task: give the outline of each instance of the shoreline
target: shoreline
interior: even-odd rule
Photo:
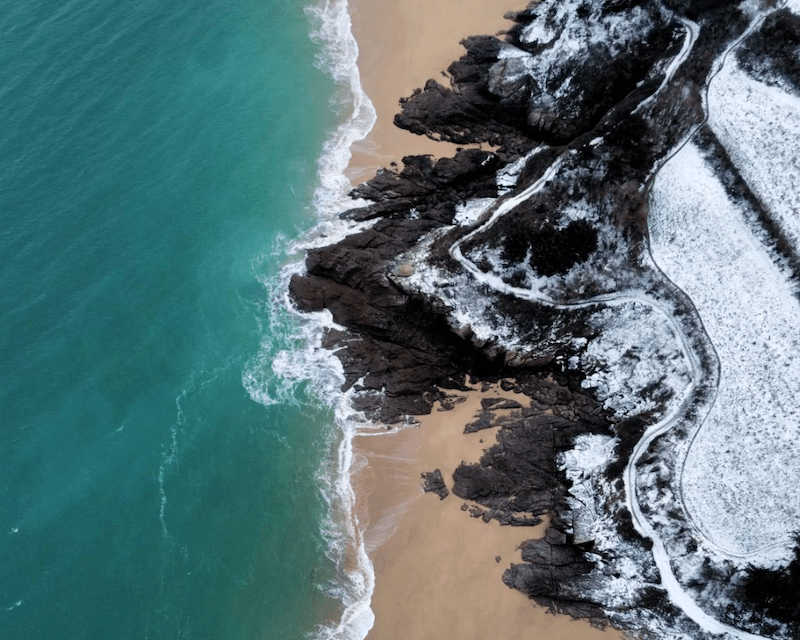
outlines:
[[[495,602],[467,553],[480,553],[480,563],[501,548],[491,526],[469,527],[424,503],[413,478],[426,469],[426,488],[447,495],[441,467],[457,492],[489,510],[461,503],[459,511],[509,525],[531,526],[530,516],[551,516],[545,537],[512,544],[524,561],[503,571],[502,581],[543,606],[604,626],[610,617],[618,627],[693,636],[697,628],[740,636],[773,632],[768,601],[747,591],[762,581],[714,551],[706,534],[685,525],[693,520],[687,506],[674,500],[683,485],[683,463],[694,425],[718,391],[716,354],[690,300],[651,260],[647,231],[651,177],[705,117],[702,98],[726,57],[770,11],[751,20],[745,32],[715,29],[721,18],[738,18],[735,7],[718,6],[700,18],[712,27],[702,47],[685,46],[666,70],[687,69],[672,82],[662,80],[665,62],[675,56],[676,19],[692,40],[699,27],[685,16],[664,14],[656,5],[621,8],[556,3],[553,12],[530,9],[514,16],[520,25],[503,41],[491,36],[466,42],[469,52],[454,69],[451,92],[432,79],[410,97],[397,122],[429,136],[493,144],[492,149],[466,149],[446,161],[449,149],[435,145],[435,153],[410,157],[350,193],[369,205],[352,209],[341,219],[365,224],[340,242],[308,251],[304,272],[292,275],[288,291],[300,312],[325,312],[332,324],[322,343],[342,363],[337,371],[353,405],[371,424],[346,415],[337,477],[361,562],[343,567],[359,600],[346,608],[365,624],[351,626],[347,614],[338,628],[354,640],[390,638],[397,634],[444,637],[466,624],[459,636],[505,632],[494,624],[484,631],[485,611],[508,613],[507,597]],[[346,14],[355,114],[367,112],[368,119],[348,118],[336,172],[337,186],[346,187],[369,167],[352,157],[351,142],[361,138],[373,161],[392,152],[378,133],[383,122],[362,90],[355,58],[358,51]],[[484,397],[477,422],[452,414],[435,428],[431,417],[396,439],[358,439],[359,431],[387,433],[442,404],[451,410],[455,400],[442,389],[469,391],[467,379],[525,394],[530,402]],[[503,425],[479,463],[453,469],[452,454],[474,462],[480,452],[457,453],[466,442],[459,429],[468,433]],[[718,154],[706,156],[714,180],[727,189],[734,178]],[[542,631],[526,615],[505,634]],[[775,614],[787,630],[797,623],[795,613],[789,607]],[[379,18],[399,32],[404,25],[401,12]],[[529,50],[558,29],[553,46]],[[399,81],[391,68],[379,65],[381,77]],[[651,453],[647,445],[676,425]],[[619,304],[621,312],[596,307],[595,302]],[[768,574],[779,583],[785,575],[776,568]],[[468,529],[481,539],[464,541]],[[770,487],[768,475],[755,491]],[[495,420],[497,410],[515,412]],[[391,57],[407,72],[401,55]],[[570,82],[550,82],[562,73]],[[541,144],[543,138],[568,144]]]
[[[452,156],[460,145],[436,141],[397,128],[393,123],[394,115],[400,111],[399,100],[421,87],[431,78],[447,86],[446,69],[466,52],[459,43],[463,38],[474,35],[495,34],[514,25],[503,17],[506,12],[523,9],[526,3],[511,0],[402,0],[355,0],[349,4],[353,34],[359,46],[358,65],[363,89],[373,103],[378,119],[366,138],[351,145],[352,157],[346,175],[354,185],[373,177],[377,169],[395,162],[399,165],[403,156],[430,154],[436,157]]]

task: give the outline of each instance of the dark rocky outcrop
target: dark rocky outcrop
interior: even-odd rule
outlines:
[[[544,539],[531,540],[524,543],[521,548],[524,564],[513,564],[503,573],[503,581],[507,585],[525,593],[533,600],[551,610],[582,618],[588,618],[601,625],[606,621],[605,613],[599,604],[575,598],[576,589],[574,584],[593,570],[594,565],[586,560],[582,549],[569,542],[568,536],[558,529],[551,527],[547,531]]]
[[[434,493],[442,500],[449,495],[449,491],[446,486],[445,482],[440,469],[435,469],[434,471],[422,473],[423,483],[423,491]]]
[[[459,497],[473,501],[487,508],[488,518],[493,518],[504,524],[523,526],[538,524],[544,514],[557,514],[565,508],[568,484],[556,464],[557,453],[570,449],[576,435],[591,433],[610,433],[610,422],[599,403],[581,391],[570,389],[567,378],[560,376],[560,382],[541,374],[521,376],[516,384],[516,389],[526,389],[532,397],[529,408],[521,408],[510,415],[497,416],[492,413],[505,404],[501,398],[489,400],[476,421],[467,426],[466,431],[471,432],[500,425],[496,437],[497,443],[485,451],[479,463],[473,464],[462,463],[454,472],[453,492]]]
[[[350,196],[375,202],[371,206],[344,212],[344,217],[359,221],[389,216],[408,218],[408,212],[413,209],[419,219],[443,225],[450,224],[453,219],[456,203],[477,197],[495,197],[498,193],[494,174],[505,162],[499,154],[478,149],[462,149],[452,158],[442,158],[434,162],[430,156],[404,156],[402,170],[380,169],[373,179],[353,189]]]
[[[585,29],[578,37],[590,44],[577,55],[571,50],[568,55],[559,54],[561,61],[551,67],[546,77],[536,80],[532,75],[520,73],[520,60],[547,55],[552,43],[527,42],[523,39],[524,27],[542,12],[553,11],[553,5],[531,4],[528,9],[507,15],[517,24],[506,33],[505,42],[491,36],[470,37],[462,41],[467,53],[449,67],[450,89],[431,79],[421,91],[400,102],[403,110],[395,119],[395,125],[413,132],[456,143],[487,142],[518,152],[529,146],[531,140],[562,144],[590,131],[607,111],[637,87],[672,39],[672,31],[662,19],[656,3],[587,3],[583,4]],[[607,40],[595,41],[590,37],[593,29],[602,30],[608,28],[603,21],[608,14],[629,12],[634,6],[638,6],[639,31],[632,38],[618,37],[610,47]]]

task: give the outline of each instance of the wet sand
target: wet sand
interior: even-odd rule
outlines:
[[[449,87],[449,80],[441,75],[452,62],[461,57],[465,51],[459,42],[466,37],[473,35],[494,34],[514,24],[502,17],[506,12],[523,9],[527,4],[525,0],[390,0],[351,0],[350,9],[354,32],[359,48],[359,66],[362,84],[377,110],[377,124],[367,139],[354,145],[348,176],[355,185],[373,176],[376,169],[400,161],[404,155],[431,154],[437,157],[453,156],[457,145],[437,142],[399,129],[393,125],[394,115],[399,112],[399,98],[409,96],[417,88],[421,88],[430,77]]]
[[[449,640],[484,637],[500,640],[616,640],[624,637],[614,629],[603,632],[585,622],[550,614],[501,582],[502,572],[513,562],[522,562],[518,546],[524,540],[543,536],[546,523],[535,527],[510,527],[473,518],[461,506],[468,503],[451,493],[442,501],[434,494],[422,494],[420,473],[440,468],[449,490],[452,486],[452,473],[461,461],[477,462],[483,450],[494,444],[496,429],[463,435],[463,428],[480,409],[480,398],[488,396],[516,397],[496,389],[481,394],[478,390],[467,394],[467,400],[450,411],[436,411],[422,418],[420,426],[378,436],[356,437],[355,449],[363,464],[356,481],[359,518],[367,523],[366,543],[376,571],[376,587],[371,604],[377,620],[366,640],[434,639]],[[519,401],[528,404],[525,396],[516,396]]]

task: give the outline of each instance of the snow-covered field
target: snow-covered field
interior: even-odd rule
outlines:
[[[800,397],[800,305],[784,275],[747,228],[742,211],[733,204],[694,144],[688,144],[660,173],[652,189],[653,201],[650,213],[651,249],[658,266],[691,297],[717,350],[721,366],[721,382],[716,402],[688,451],[683,474],[683,495],[688,511],[711,542],[724,553],[766,563],[788,557],[789,534],[800,528]]]
[[[800,245],[800,159],[796,143],[800,138],[800,98],[778,87],[770,86],[754,79],[744,72],[732,56],[710,86],[708,96],[709,124],[729,153],[733,162],[753,191],[764,204],[772,217],[796,248]]]

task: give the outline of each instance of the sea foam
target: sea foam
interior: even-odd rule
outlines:
[[[264,405],[300,403],[298,391],[302,386],[315,400],[333,411],[334,424],[329,435],[331,448],[336,454],[319,469],[318,482],[328,509],[321,529],[328,546],[328,555],[336,567],[336,584],[321,585],[329,595],[341,601],[341,618],[335,622],[318,628],[311,636],[316,640],[362,640],[374,624],[374,616],[370,606],[375,576],[372,563],[366,553],[362,528],[359,523],[351,477],[354,470],[353,437],[358,434],[378,429],[352,408],[352,391],[343,393],[344,374],[340,361],[321,345],[324,331],[338,327],[327,310],[316,313],[299,313],[289,295],[289,283],[292,277],[305,271],[303,250],[332,243],[370,224],[357,224],[341,220],[338,213],[363,203],[349,199],[350,183],[345,174],[351,158],[351,146],[369,134],[377,119],[373,104],[363,90],[357,65],[358,47],[352,32],[348,0],[324,0],[305,9],[311,24],[310,38],[319,46],[317,66],[332,76],[338,88],[332,106],[341,116],[341,122],[324,144],[318,163],[318,184],[313,197],[313,206],[317,216],[314,227],[297,240],[289,242],[284,239],[272,250],[271,260],[282,254],[292,260],[275,275],[261,278],[270,299],[264,314],[261,348],[244,370],[242,382],[252,399]]]

